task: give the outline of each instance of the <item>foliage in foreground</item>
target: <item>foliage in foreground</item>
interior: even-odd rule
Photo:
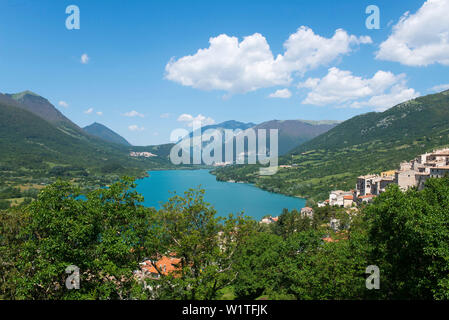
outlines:
[[[277,223],[267,226],[241,216],[218,217],[215,210],[204,199],[204,190],[190,190],[182,196],[175,195],[159,210],[142,206],[142,197],[134,191],[133,180],[126,178],[106,189],[101,189],[82,195],[72,184],[60,182],[44,189],[35,201],[24,208],[11,209],[0,214],[0,299],[220,299],[223,292],[237,299],[256,299],[262,296],[272,299],[449,299],[449,178],[428,180],[427,187],[422,191],[413,190],[403,193],[395,186],[391,186],[371,204],[348,217],[342,209],[330,207],[316,208],[313,219],[303,218],[297,210],[283,212]],[[168,254],[180,259],[174,272],[166,274],[159,268],[160,277],[146,279],[146,287],[133,274],[143,260],[155,261]],[[380,270],[380,290],[367,290],[365,268],[370,265],[377,265]],[[79,290],[68,290],[65,285],[68,274],[64,271],[70,264],[80,268],[81,284]],[[335,234],[325,223],[335,217],[351,222],[342,224]]]

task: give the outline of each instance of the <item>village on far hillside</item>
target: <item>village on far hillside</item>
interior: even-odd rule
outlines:
[[[370,174],[358,177],[355,190],[346,191],[336,190],[331,192],[328,199],[323,202],[318,202],[318,207],[322,207],[328,205],[332,206],[351,207],[358,204],[370,202],[381,193],[385,191],[387,186],[391,184],[397,184],[402,191],[405,191],[412,187],[416,187],[419,191],[425,187],[426,180],[430,178],[442,178],[449,173],[449,148],[444,148],[420,155],[416,158],[408,162],[401,163],[399,169],[382,172],[379,174]]]
[[[355,189],[348,191],[339,190],[331,191],[327,200],[317,203],[317,207],[322,208],[322,207],[331,206],[346,208],[346,213],[351,214],[357,212],[359,205],[372,202],[374,198],[386,190],[387,186],[391,184],[397,184],[402,191],[406,191],[410,188],[414,187],[420,190],[424,189],[426,180],[430,178],[441,178],[449,174],[449,148],[444,148],[420,155],[416,158],[408,162],[402,162],[397,170],[384,171],[379,174],[370,174],[358,177]],[[313,219],[314,213],[314,209],[307,206],[301,209],[301,217],[306,217]],[[340,221],[334,217],[329,220],[328,226],[336,232],[340,229]],[[270,224],[277,221],[279,217],[273,217],[269,216],[262,219],[260,223],[265,224]],[[326,238],[322,240],[332,239]]]
[[[150,152],[139,152],[131,151],[129,155],[132,157],[146,157],[144,158],[156,157],[157,155]]]

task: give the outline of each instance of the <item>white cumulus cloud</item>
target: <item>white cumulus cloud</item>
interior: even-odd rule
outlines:
[[[145,129],[144,127],[140,127],[137,125],[131,125],[127,128],[131,131],[135,131],[133,132],[140,131],[144,131]]]
[[[198,50],[195,54],[182,57],[176,60],[172,58],[166,66],[165,78],[183,85],[203,90],[221,90],[231,93],[244,93],[267,87],[291,84],[293,74],[303,75],[307,71],[328,64],[341,56],[350,52],[353,46],[363,43],[372,43],[371,38],[354,36],[341,29],[336,30],[334,35],[329,39],[316,34],[310,28],[302,26],[284,42],[285,52],[274,57],[266,38],[259,33],[244,37],[240,42],[238,38],[223,34],[209,39],[209,47]]]
[[[200,114],[195,117],[190,114],[182,114],[178,117],[177,121],[182,122],[186,122],[189,127],[192,127],[194,123],[203,126],[215,124],[215,120],[209,117],[206,117],[201,114]]]
[[[60,101],[59,100],[58,105],[65,108],[69,107],[68,103],[64,101]]]
[[[296,33],[292,34],[284,44],[285,51],[284,55],[278,55],[277,60],[279,66],[292,72],[298,72],[302,74],[307,71],[330,63],[341,56],[352,52],[352,46],[362,44],[368,44],[373,42],[369,36],[364,36],[358,37],[353,35],[349,35],[345,30],[341,29],[336,30],[332,38],[326,38],[316,34],[309,27],[301,26]]]
[[[124,116],[129,117],[139,117],[143,118],[144,116],[144,115],[134,110],[132,110],[132,111],[124,113]]]
[[[366,78],[355,76],[350,72],[333,67],[328,70],[328,74],[322,78],[310,78],[298,85],[299,88],[305,88],[310,90],[302,103],[319,106],[330,105],[341,107],[350,107],[355,108],[366,107],[370,107],[379,111],[384,110],[404,101],[417,97],[420,93],[411,88],[406,87],[406,81],[405,74],[396,75],[388,71],[377,71],[372,78]]]
[[[380,95],[372,96],[368,101],[356,102],[353,104],[353,108],[358,106],[363,107],[363,106],[372,107],[377,111],[384,111],[396,105],[411,99],[418,97],[420,93],[415,91],[413,88],[408,88],[402,84],[396,84],[386,93]]]
[[[270,98],[280,98],[287,99],[291,97],[292,95],[292,94],[289,89],[285,88],[286,89],[280,89],[269,95]]]
[[[86,114],[93,114],[95,110],[93,109],[95,108],[90,108],[86,110],[83,112]],[[94,113],[100,116],[104,115],[103,114],[103,112],[101,111],[97,111]]]
[[[437,85],[431,88],[430,90],[435,92],[439,92],[444,91],[449,89],[449,83],[447,84],[445,84]]]
[[[449,0],[427,0],[415,14],[405,13],[394,27],[392,33],[387,40],[381,43],[379,51],[375,54],[377,59],[399,62],[405,65],[414,66],[425,66],[436,63],[444,65],[449,65]]]
[[[82,55],[80,60],[82,64],[86,64],[88,63],[90,59],[88,55],[86,53],[82,54]]]

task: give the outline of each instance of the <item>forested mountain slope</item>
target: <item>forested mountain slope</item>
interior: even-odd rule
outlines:
[[[294,167],[280,169],[276,175],[263,177],[259,176],[257,166],[236,166],[219,169],[215,171],[218,179],[223,180],[231,179],[251,182],[264,189],[291,195],[299,195],[319,199],[326,199],[329,191],[335,189],[349,189],[354,188],[357,175],[376,173],[390,169],[395,169],[401,161],[409,160],[420,154],[438,147],[449,145],[449,90],[439,93],[420,97],[400,104],[383,112],[372,112],[354,117],[342,123],[325,133],[299,146],[286,155],[280,158],[280,164],[294,165]]]
[[[67,122],[62,119],[63,125],[58,121],[52,123],[29,111],[20,102],[5,95],[0,95],[0,176],[6,179],[11,179],[19,177],[35,178],[40,177],[63,176],[70,176],[77,177],[81,176],[113,174],[117,175],[126,174],[140,175],[146,169],[165,167],[170,165],[165,157],[156,157],[149,159],[135,158],[129,157],[130,147],[109,143],[86,133],[71,122]]]
[[[99,123],[96,122],[92,124],[83,128],[83,130],[87,132],[92,135],[109,142],[127,146],[131,146],[131,144],[124,138],[112,130],[105,126]]]

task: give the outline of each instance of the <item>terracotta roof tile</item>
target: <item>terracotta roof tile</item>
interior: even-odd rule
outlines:
[[[177,265],[181,260],[181,259],[173,257],[173,253],[172,255],[171,253],[172,257],[163,256],[161,259],[156,262],[157,267],[159,268],[162,274],[167,275],[171,272],[175,271],[177,269],[175,265]],[[151,273],[158,274],[158,272],[151,262],[149,261],[145,261],[145,265],[141,267],[147,272]]]

